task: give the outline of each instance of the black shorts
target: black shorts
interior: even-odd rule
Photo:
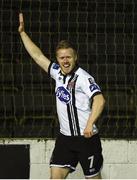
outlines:
[[[60,134],[57,139],[55,145],[50,162],[50,168],[51,166],[62,167],[66,167],[70,168],[70,172],[74,171],[75,170],[78,163],[79,162],[80,163],[84,173],[85,177],[92,177],[97,175],[102,167],[103,163],[103,159],[102,152],[101,142],[98,134],[95,135],[90,138],[86,138],[83,136],[74,137],[70,136],[67,136]]]

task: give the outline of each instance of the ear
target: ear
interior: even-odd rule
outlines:
[[[75,56],[75,61],[77,61],[77,57],[78,58],[76,53]]]

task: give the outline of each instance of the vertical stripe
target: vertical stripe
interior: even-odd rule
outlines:
[[[71,98],[72,98],[69,104],[67,104],[67,109],[68,113],[69,123],[70,127],[71,135],[74,136],[80,135],[80,129],[79,125],[78,116],[76,105],[75,91],[75,87],[78,76],[75,76],[74,72],[73,74],[69,80],[68,82],[68,86],[67,87],[71,94]]]
[[[73,127],[71,116],[70,107],[68,103],[67,105],[67,109],[69,122],[70,131],[72,136],[74,136],[74,132]]]
[[[76,123],[77,131],[78,135],[80,135],[80,130],[79,123],[77,110],[76,105],[75,92],[75,87],[77,78],[76,78],[74,86],[74,89],[72,89],[72,104],[74,108],[75,119]]]
[[[67,110],[69,121],[70,131],[72,136],[74,136],[74,132],[73,123],[71,115],[70,103],[68,104],[67,105]],[[68,86],[70,81],[73,79],[74,75],[74,73],[69,80],[68,83],[67,87],[69,91],[69,87]],[[70,91],[70,93],[71,93],[71,92]],[[72,97],[72,96],[71,95],[71,97]]]

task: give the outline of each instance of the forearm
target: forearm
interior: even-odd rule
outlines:
[[[50,65],[50,60],[47,58],[45,56],[42,52],[39,47],[34,44],[34,43],[27,34],[28,33],[24,33],[26,32],[24,31],[20,33],[21,38],[25,47],[27,51],[36,63],[47,72],[48,71],[49,63]]]
[[[87,124],[84,130],[84,136],[87,138],[92,136],[93,134],[94,136],[93,127],[93,126],[101,114],[103,110],[105,102],[104,98],[101,94],[99,95],[98,95],[93,98],[92,109],[91,113],[90,114],[88,119]]]
[[[88,120],[87,125],[92,126],[97,120],[101,114],[104,108],[105,102],[105,101],[102,95],[98,95],[98,97],[96,97],[93,101],[92,107],[92,111],[91,112]]]
[[[24,31],[20,33],[21,38],[26,49],[32,58],[36,61],[39,59],[40,55],[42,55],[42,53],[40,49],[36,46],[26,33],[26,31],[25,33]]]

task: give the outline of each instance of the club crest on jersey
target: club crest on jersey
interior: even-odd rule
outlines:
[[[76,81],[78,77],[78,75],[76,73],[74,77],[68,84],[68,89],[73,89],[75,85]]]
[[[89,87],[92,93],[94,90],[99,90],[100,92],[100,89],[98,85],[94,83],[92,83]]]
[[[73,81],[68,83],[68,87],[69,89],[73,89],[75,85],[75,82]]]
[[[56,91],[56,95],[60,101],[65,103],[68,104],[70,102],[71,96],[69,92],[62,86],[60,87],[58,87]]]

